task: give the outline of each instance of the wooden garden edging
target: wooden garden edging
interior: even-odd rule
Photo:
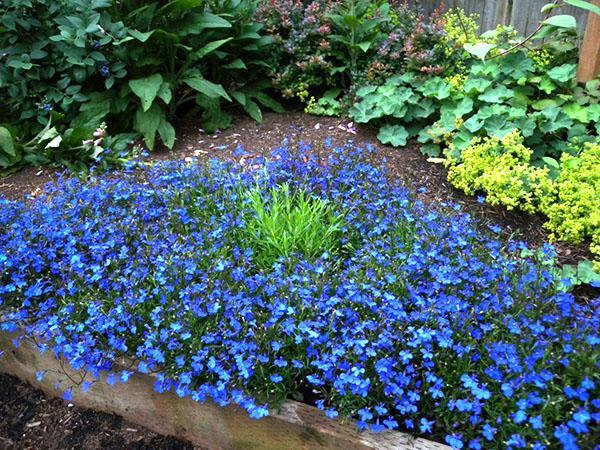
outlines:
[[[358,450],[374,449],[381,450],[449,450],[450,447],[397,432],[379,433],[357,432],[352,423],[329,420],[320,410],[311,406],[291,401],[286,402],[279,412],[260,420],[251,420],[245,411],[235,406],[221,407],[209,402],[198,403],[188,398],[179,398],[173,393],[157,394],[153,389],[154,380],[151,376],[137,373],[133,375],[127,383],[110,386],[104,382],[93,384],[88,392],[81,392],[77,386],[73,388],[73,404],[91,409],[116,414],[159,433],[190,441],[194,445],[211,449],[302,450],[315,449]],[[65,389],[72,385],[59,361],[55,359],[50,351],[41,354],[35,344],[25,338],[16,349],[12,343],[13,335],[0,332],[0,351],[4,350],[4,355],[0,357],[0,372],[12,375],[53,396],[61,396],[61,392],[55,387],[58,382]],[[36,372],[42,370],[48,371],[41,382],[36,379]],[[69,376],[74,377],[76,373],[70,371]]]

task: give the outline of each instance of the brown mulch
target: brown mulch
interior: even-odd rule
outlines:
[[[358,144],[369,142],[376,148],[375,156],[379,160],[385,159],[391,174],[413,188],[426,188],[427,192],[416,194],[424,201],[432,205],[441,205],[447,202],[459,203],[463,209],[485,222],[497,224],[503,227],[507,235],[524,240],[536,247],[546,241],[548,234],[542,226],[544,220],[542,216],[533,216],[518,212],[511,212],[479,202],[473,197],[466,196],[451,185],[446,179],[446,171],[442,165],[429,162],[420,152],[417,143],[409,143],[406,147],[398,149],[378,144],[375,129],[357,126],[356,135],[347,130],[348,120],[310,116],[296,111],[283,114],[265,113],[264,121],[259,124],[246,117],[239,117],[232,128],[222,133],[206,135],[196,122],[190,121],[178,123],[178,138],[174,151],[159,150],[151,154],[149,160],[160,160],[195,157],[202,161],[212,158],[234,158],[234,151],[239,144],[251,152],[266,153],[287,138],[291,144],[302,142],[313,145],[316,152],[324,151],[322,143],[327,136],[337,145],[342,145],[351,140]],[[91,411],[76,407],[58,399],[52,399],[11,377],[0,375],[0,449],[187,449],[193,447],[174,439],[160,436],[115,416]],[[21,199],[26,195],[35,196],[42,192],[46,183],[56,180],[59,175],[57,169],[29,167],[0,180],[0,195],[10,199]],[[560,263],[571,264],[590,256],[586,245],[556,244]]]
[[[175,439],[159,435],[135,424],[126,421],[119,416],[97,412],[78,407],[57,398],[50,398],[41,392],[11,376],[0,374],[0,449],[5,450],[143,450],[194,450],[193,446]]]

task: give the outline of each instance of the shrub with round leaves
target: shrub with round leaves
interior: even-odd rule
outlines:
[[[558,291],[548,262],[553,250],[545,245],[538,253],[526,251],[525,243],[499,241],[497,227],[485,228],[451,204],[442,211],[420,204],[408,190],[387,179],[385,172],[367,162],[364,150],[347,146],[320,160],[305,148],[280,148],[269,158],[244,159],[244,164],[217,162],[206,165],[167,162],[88,180],[62,180],[36,201],[0,203],[0,318],[2,330],[22,329],[46,348],[96,377],[107,371],[109,383],[126,382],[131,374],[114,363],[122,355],[132,358],[139,372],[154,372],[157,378],[155,389],[222,405],[237,403],[254,418],[264,417],[284,399],[309,394],[328,417],[344,416],[356,419],[359,427],[375,430],[398,429],[444,441],[456,448],[592,448],[598,421],[599,301],[580,305],[572,295]],[[268,265],[257,264],[256,248],[240,237],[252,215],[251,199],[242,193],[258,189],[265,196],[284,185],[344,215],[340,229],[342,246],[351,241],[350,250],[331,254],[292,252]]]

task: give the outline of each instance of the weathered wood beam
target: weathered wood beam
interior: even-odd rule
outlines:
[[[600,74],[600,16],[590,12],[588,18],[582,46],[580,50],[578,67],[577,72],[577,80],[580,82],[586,82],[594,78]],[[600,0],[593,0],[593,4],[600,7]]]

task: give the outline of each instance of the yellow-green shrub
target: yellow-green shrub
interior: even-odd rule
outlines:
[[[502,138],[490,137],[474,139],[462,152],[457,152],[451,147],[446,151],[449,182],[469,195],[479,191],[486,194],[486,201],[493,205],[502,205],[509,209],[518,208],[529,213],[542,212],[549,218],[545,225],[552,233],[549,239],[577,243],[591,238],[590,250],[595,256],[595,269],[600,271],[600,143],[586,143],[578,157],[564,152],[560,161],[561,168],[559,176],[553,181],[547,168],[541,168],[531,165],[532,150],[523,145],[523,138],[517,130]]]
[[[543,198],[553,196],[554,187],[547,168],[535,167],[531,165],[532,150],[523,145],[523,136],[516,130],[502,138],[492,137],[474,139],[472,143],[460,153],[459,157],[452,156],[454,152],[452,148],[446,151],[446,165],[448,169],[448,179],[452,184],[470,194],[480,191],[484,192],[488,203],[494,205],[500,204],[506,206],[508,210],[518,208],[530,213],[538,211]]]
[[[600,147],[600,143],[587,143],[579,155],[575,156],[564,153],[561,158],[561,171],[554,183],[557,196],[544,199],[541,210],[549,219],[545,226],[554,233],[552,237],[574,243],[579,243],[590,237],[592,238],[591,250],[600,256]],[[600,262],[600,257],[596,259]]]

